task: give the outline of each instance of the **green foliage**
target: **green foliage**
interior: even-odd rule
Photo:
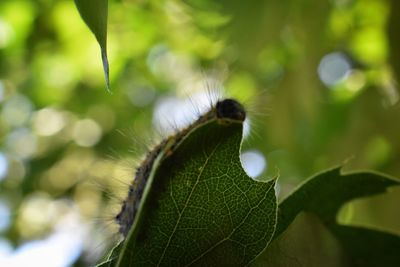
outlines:
[[[262,262],[276,262],[271,266],[287,266],[285,263],[291,266],[320,266],[324,263],[324,259],[327,255],[336,259],[326,261],[336,266],[397,266],[400,261],[400,256],[397,252],[400,247],[400,236],[381,231],[359,227],[346,226],[338,224],[336,219],[339,209],[347,202],[355,198],[359,198],[385,192],[389,187],[400,185],[400,181],[382,174],[367,172],[361,172],[342,175],[339,167],[317,175],[304,182],[300,187],[279,204],[278,221],[277,228],[275,232],[272,252],[268,250],[260,257]],[[312,257],[308,257],[304,250],[303,244],[311,245]],[[314,217],[302,217],[298,222],[296,218],[303,213],[313,213]]]
[[[160,164],[155,173],[151,187],[144,201],[136,228],[127,237],[117,266],[148,266],[152,265],[175,266],[191,265],[210,266],[224,265],[231,266],[240,266],[247,265],[259,254],[272,238],[276,222],[276,199],[274,189],[275,181],[265,182],[256,182],[246,175],[241,166],[239,158],[239,149],[242,135],[241,124],[235,123],[224,125],[213,122],[196,129],[180,146],[178,150]]]
[[[355,266],[350,264],[347,254],[341,244],[328,228],[321,221],[317,216],[311,213],[301,212],[283,233],[275,238],[266,249],[256,260],[253,265],[261,267],[267,266],[282,267],[298,267],[303,266],[316,267],[320,266],[333,267]]]
[[[291,193],[296,185],[312,174],[339,164],[352,156],[344,171],[373,170],[399,177],[400,119],[398,79],[400,75],[399,0],[320,1],[316,0],[261,1],[253,5],[237,0],[206,1],[200,0],[178,1],[160,0],[138,1],[51,1],[47,0],[29,1],[1,0],[0,5],[0,178],[0,254],[12,258],[23,244],[35,244],[51,240],[62,231],[75,245],[59,252],[75,249],[68,264],[76,267],[93,266],[100,256],[99,248],[105,243],[113,243],[116,232],[112,221],[121,204],[107,198],[110,192],[118,199],[123,199],[132,180],[135,166],[129,162],[139,162],[144,153],[142,147],[165,120],[174,121],[173,108],[159,117],[160,105],[173,98],[176,102],[182,96],[198,94],[199,88],[212,87],[222,82],[228,96],[250,104],[251,133],[243,142],[241,152],[255,152],[264,157],[267,164],[262,177],[274,176],[278,167],[280,174],[276,198],[281,199]],[[400,225],[400,187],[370,199],[367,195],[379,193],[394,180],[383,175],[366,172],[343,175],[330,171],[332,177],[317,176],[308,182],[281,204],[275,236],[266,249],[252,264],[259,265],[344,266],[349,265],[390,266],[398,260]],[[332,55],[346,60],[350,67],[331,84],[323,84],[320,69],[323,59]],[[106,267],[115,265],[125,241],[116,249]],[[113,95],[104,93],[103,70],[108,84],[113,83]],[[147,201],[160,199],[164,195],[152,193],[150,186]],[[325,74],[335,76],[337,67],[329,67]],[[139,223],[136,229],[138,235],[145,227]],[[98,43],[101,47],[103,67],[98,52]],[[108,78],[108,59],[113,70]],[[90,35],[82,17],[96,38]],[[143,213],[143,221],[152,214]],[[129,243],[138,246],[135,238]],[[1,260],[0,265],[11,266]],[[179,109],[179,115],[188,113]]]
[[[339,208],[352,199],[383,193],[388,187],[400,184],[397,180],[380,174],[364,172],[342,175],[339,168],[324,172],[309,179],[276,207],[274,180],[266,183],[251,180],[242,169],[239,159],[239,152],[242,134],[240,124],[223,125],[213,122],[194,130],[171,156],[160,162],[147,186],[146,194],[140,206],[138,218],[123,245],[113,252],[108,260],[100,266],[227,266],[243,266],[251,263],[255,266],[319,266],[327,264],[331,266],[378,266],[383,263],[387,266],[396,266],[400,260],[400,256],[396,252],[400,246],[400,237],[376,230],[339,225],[335,222]],[[269,241],[273,236],[273,242],[268,247]],[[378,256],[385,254],[385,259]]]
[[[100,46],[101,50],[101,55],[103,64],[103,68],[106,80],[106,85],[108,90],[110,89],[109,76],[109,65],[107,55],[107,29],[108,7],[108,0],[75,0],[76,5],[82,18],[95,36]]]
[[[340,167],[317,175],[304,182],[301,187],[286,198],[280,205],[279,219],[280,223],[274,236],[280,235],[301,211],[307,212],[311,212],[319,216],[322,222],[329,224],[335,224],[337,213],[340,207],[350,200],[375,194],[382,193],[390,186],[398,185],[399,181],[381,174],[364,172],[344,175],[340,175]]]

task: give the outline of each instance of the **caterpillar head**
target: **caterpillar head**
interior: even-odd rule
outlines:
[[[226,119],[230,119],[240,121],[244,121],[246,117],[246,113],[243,106],[240,103],[233,99],[223,99],[225,100],[218,101],[216,105],[216,113],[218,118]]]

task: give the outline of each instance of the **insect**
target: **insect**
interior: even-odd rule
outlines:
[[[150,151],[146,155],[144,159],[136,170],[134,179],[129,186],[128,194],[127,198],[123,201],[120,211],[115,217],[115,219],[119,226],[119,231],[123,237],[127,236],[135,220],[146,184],[157,159],[161,158],[162,159],[172,154],[186,136],[197,127],[214,120],[223,123],[228,123],[234,121],[243,122],[246,118],[246,112],[242,104],[233,99],[227,98],[216,102],[208,111],[198,117],[198,119],[191,123],[189,125],[173,134],[163,140]]]

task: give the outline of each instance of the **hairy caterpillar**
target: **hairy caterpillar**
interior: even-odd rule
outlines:
[[[119,226],[119,231],[123,237],[127,236],[132,225],[133,225],[146,184],[157,158],[161,157],[162,158],[171,155],[180,143],[190,132],[198,126],[213,120],[216,120],[222,123],[229,123],[229,121],[238,121],[243,122],[246,118],[246,112],[243,106],[238,101],[227,98],[229,99],[220,100],[196,120],[183,129],[172,135],[164,139],[149,152],[147,154],[142,162],[136,170],[135,176],[131,184],[129,185],[128,196],[123,202],[119,213],[114,217]]]

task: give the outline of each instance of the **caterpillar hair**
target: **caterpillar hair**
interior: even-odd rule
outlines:
[[[119,226],[119,231],[125,238],[128,234],[130,229],[134,222],[145,187],[155,163],[156,159],[166,157],[172,154],[185,137],[192,131],[199,126],[214,120],[222,123],[237,122],[244,122],[246,118],[246,112],[242,104],[234,99],[229,98],[220,100],[210,107],[209,110],[199,116],[194,122],[190,123],[184,128],[165,138],[151,150],[146,155],[140,165],[137,167],[133,181],[129,186],[127,197],[122,203],[119,213],[114,217]]]

